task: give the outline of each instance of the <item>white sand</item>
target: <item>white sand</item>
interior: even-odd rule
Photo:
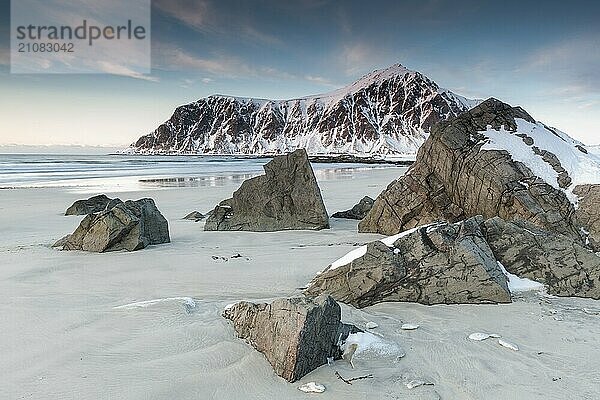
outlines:
[[[496,306],[426,306],[404,303],[384,303],[359,311],[344,306],[344,320],[363,326],[370,320],[380,325],[373,332],[393,348],[405,349],[406,357],[398,359],[394,352],[361,352],[354,357],[355,370],[342,360],[313,372],[294,385],[276,376],[262,355],[235,337],[232,327],[219,314],[227,304],[243,299],[259,300],[294,294],[318,272],[354,247],[381,236],[356,233],[356,222],[331,219],[332,229],[318,232],[249,233],[245,232],[203,232],[201,224],[179,219],[192,210],[207,211],[237,188],[233,182],[223,186],[159,190],[116,195],[128,198],[153,197],[169,221],[173,243],[130,253],[95,254],[52,250],[47,245],[74,229],[81,218],[60,215],[73,201],[84,196],[55,189],[0,190],[0,294],[0,399],[297,399],[315,397],[334,399],[597,399],[600,393],[600,302],[580,299],[561,299],[526,293],[515,304]],[[364,195],[375,196],[400,173],[398,169],[366,170],[352,174],[321,176],[320,183],[329,213],[348,208]],[[520,347],[516,352],[498,345],[497,338],[475,343],[467,338],[471,332],[494,332]],[[296,387],[312,380],[328,388],[324,394],[305,394]],[[335,370],[347,378],[373,373],[373,379],[359,380],[348,386],[334,376]],[[408,389],[405,384],[414,379],[435,384]],[[419,324],[417,331],[400,330],[402,323]],[[238,253],[244,256],[227,261],[213,260],[212,256],[229,257]]]

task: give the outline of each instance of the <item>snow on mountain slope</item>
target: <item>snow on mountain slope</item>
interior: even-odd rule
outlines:
[[[515,118],[517,128],[515,132],[507,131],[504,126],[498,131],[490,127],[482,133],[487,138],[481,150],[505,150],[509,152],[513,160],[523,163],[536,175],[555,188],[564,191],[571,202],[577,204],[577,197],[572,191],[577,185],[588,184],[600,184],[600,156],[592,152],[581,143],[565,133],[539,122],[534,123],[520,118]]]
[[[329,93],[288,100],[270,100],[214,95],[177,108],[171,118],[151,133],[140,138],[129,148],[128,152],[147,154],[192,154],[196,153],[217,154],[268,154],[283,153],[305,147],[310,154],[395,155],[414,154],[423,142],[434,124],[467,110],[478,103],[443,89],[423,75],[397,64],[383,70],[378,70],[366,75],[349,86]]]

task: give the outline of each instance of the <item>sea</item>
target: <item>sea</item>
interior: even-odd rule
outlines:
[[[181,187],[220,186],[234,182],[241,182],[249,178],[263,173],[263,166],[271,159],[228,156],[211,156],[207,155],[187,156],[90,155],[58,154],[0,154],[0,190],[34,188],[62,188],[69,191],[81,193],[122,192]],[[390,168],[390,164],[317,163],[312,163],[317,179],[351,179],[355,172],[373,168]]]

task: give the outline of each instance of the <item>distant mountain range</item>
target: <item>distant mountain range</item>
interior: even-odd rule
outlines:
[[[414,154],[424,141],[435,123],[457,115],[477,105],[480,101],[467,99],[439,86],[421,73],[409,70],[397,63],[387,69],[374,71],[348,86],[329,93],[288,100],[272,100],[214,95],[176,108],[170,119],[162,124],[154,131],[141,137],[127,149],[127,153],[148,154],[234,154],[261,155],[285,153],[300,148],[305,148],[310,155],[330,155],[347,154],[359,156],[384,156]]]

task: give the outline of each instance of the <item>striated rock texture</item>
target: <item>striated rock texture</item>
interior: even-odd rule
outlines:
[[[596,299],[600,299],[600,258],[592,252],[576,241],[563,235],[549,233],[525,221],[516,221],[506,222],[499,217],[486,220],[482,225],[483,234],[497,260],[503,264],[507,271],[522,278],[526,278],[543,283],[547,286],[549,294],[560,296],[567,296],[590,297]]]
[[[276,374],[291,382],[298,380],[313,370],[327,363],[328,356],[337,359],[341,357],[339,344],[347,338],[349,334],[359,331],[356,327],[341,323],[341,308],[330,296],[320,296],[313,299],[303,297],[278,299],[269,304],[261,303],[240,302],[228,307],[222,315],[232,321],[237,335],[263,354],[272,366]]]
[[[577,225],[581,227],[586,243],[586,244],[596,252],[600,252],[600,184],[588,184],[576,186],[573,193],[579,197],[578,206],[575,212],[575,218]]]
[[[252,178],[243,182],[239,189],[235,191],[232,198],[222,201],[213,211],[207,219],[204,230],[219,230],[276,231],[280,230],[307,229],[315,230],[329,228],[328,215],[323,202],[320,191],[306,152],[303,148],[284,156],[278,156],[264,166],[265,175]]]
[[[66,211],[65,214],[66,216],[73,215],[85,215],[100,212],[105,210],[109,204],[114,204],[118,199],[113,200],[103,194],[95,196],[88,199],[75,201]]]
[[[519,107],[512,107],[493,98],[487,100],[471,110],[434,127],[430,136],[419,151],[415,162],[406,175],[391,183],[377,198],[372,209],[359,224],[359,232],[376,232],[389,235],[436,221],[456,222],[475,215],[482,215],[486,218],[498,216],[506,220],[519,219],[528,221],[544,229],[581,240],[580,231],[574,220],[575,209],[572,203],[574,180],[578,178],[579,172],[569,174],[565,167],[582,164],[580,157],[588,157],[582,145],[561,132],[534,121],[532,117]],[[600,165],[587,159],[588,165]],[[561,155],[564,165],[553,152]]]
[[[374,200],[367,195],[360,200],[358,204],[355,205],[349,210],[333,213],[332,218],[353,219],[360,220],[364,218],[373,206]]]
[[[311,281],[304,293],[311,296],[329,294],[337,300],[359,307],[366,307],[384,301],[407,301],[425,304],[454,303],[495,303],[511,301],[510,285],[502,267],[511,274],[545,284],[549,293],[555,295],[600,298],[600,257],[573,238],[544,230],[529,222],[521,220],[509,221],[496,217],[485,220],[481,215],[453,224],[443,222],[420,227],[371,243],[350,253],[333,263]]]
[[[170,119],[161,125],[153,132],[140,138],[129,148],[129,152],[159,154],[167,153],[258,154],[284,154],[303,147],[311,154],[414,154],[424,140],[434,124],[465,111],[477,103],[440,88],[432,81],[418,72],[410,71],[398,64],[386,69],[372,72],[351,85],[334,92],[290,100],[268,100],[215,95],[178,107]]]
[[[483,235],[479,227],[480,217],[454,224],[444,223],[426,226],[380,241],[371,242],[364,248],[355,250],[354,257],[340,259],[312,280],[305,292],[306,295],[329,294],[337,300],[358,307],[364,307],[385,301],[399,301],[416,302],[424,304],[485,303],[499,303],[510,302],[511,298],[506,279]]]
[[[88,214],[73,233],[58,241],[54,246],[61,247],[65,250],[81,250],[95,252],[102,252],[122,250],[134,251],[142,249],[150,245],[170,242],[168,223],[156,206],[152,199],[147,198],[135,201],[129,200],[125,202],[118,201],[106,210],[96,214]]]

